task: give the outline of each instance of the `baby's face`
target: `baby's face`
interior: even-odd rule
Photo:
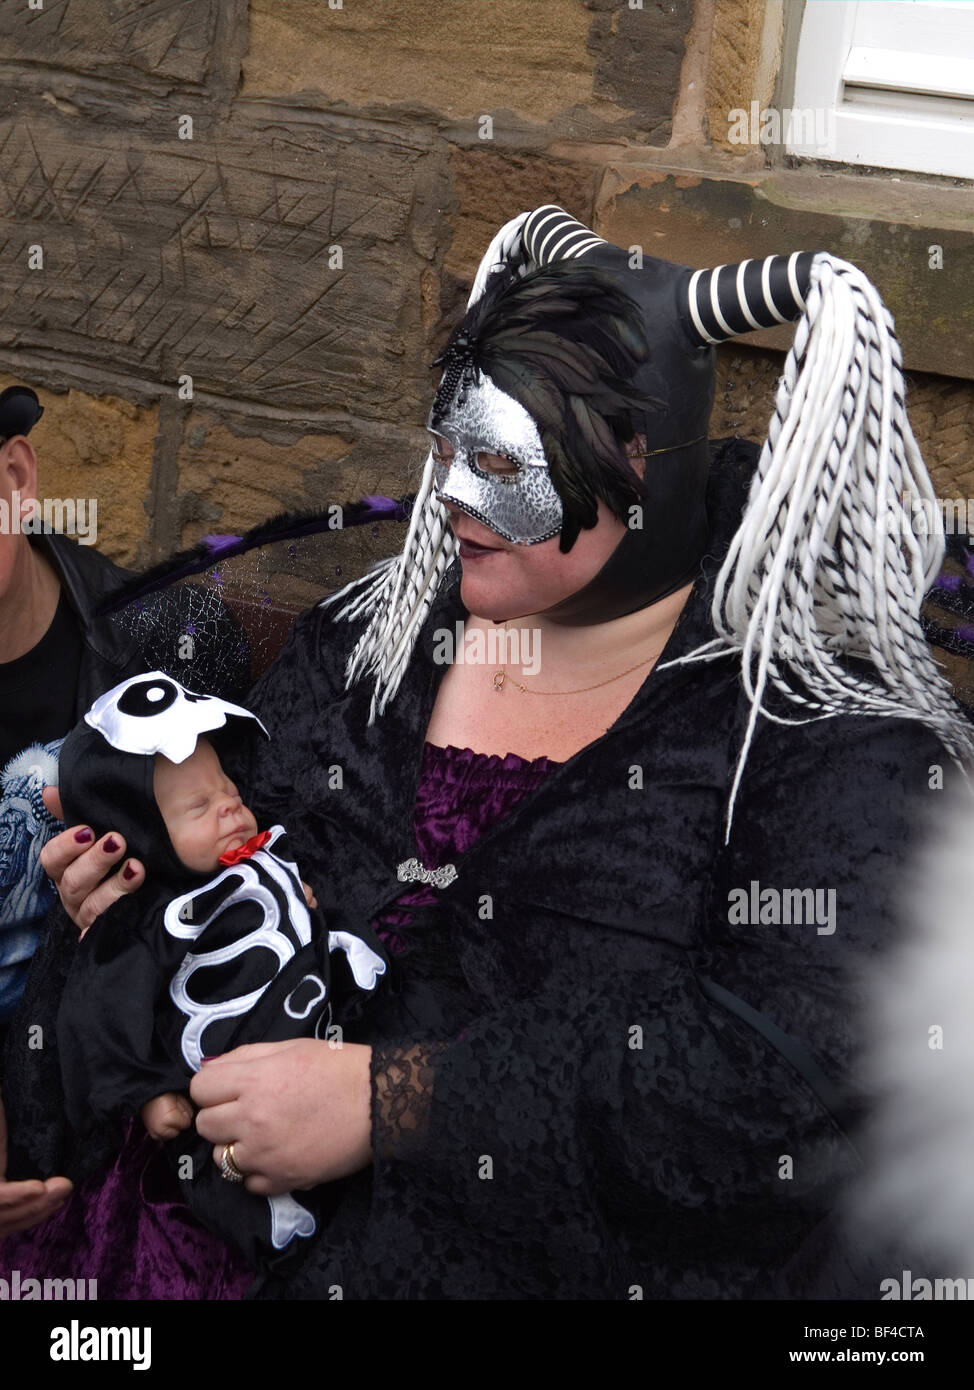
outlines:
[[[201,737],[193,754],[181,763],[175,763],[158,753],[154,759],[153,786],[156,800],[178,858],[189,869],[202,873],[219,868],[220,855],[243,844],[257,832],[257,824],[252,814],[243,804],[235,786],[225,774],[213,745]]]

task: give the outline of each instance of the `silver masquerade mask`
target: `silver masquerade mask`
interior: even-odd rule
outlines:
[[[560,533],[563,517],[562,501],[553,483],[536,423],[520,403],[499,389],[486,373],[480,372],[476,380],[462,385],[445,411],[432,409],[427,428],[452,448],[452,457],[444,457],[435,437],[432,450],[435,488],[440,501],[456,507],[474,517],[504,539],[517,544],[535,545]],[[509,471],[499,471],[496,455],[509,462]]]

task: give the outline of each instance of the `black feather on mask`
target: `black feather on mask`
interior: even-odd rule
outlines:
[[[526,410],[536,423],[554,484],[564,504],[560,550],[571,550],[580,529],[595,526],[599,498],[623,521],[629,507],[641,499],[640,484],[622,446],[641,428],[646,407],[661,408],[664,404],[633,384],[651,352],[639,304],[624,290],[619,273],[566,261],[521,277],[499,271],[456,330],[436,364],[445,368],[433,409],[434,424],[479,369]]]

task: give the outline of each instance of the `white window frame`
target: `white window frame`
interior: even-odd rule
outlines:
[[[799,39],[793,99],[795,119],[784,122],[782,133],[788,154],[974,180],[974,0],[806,0]]]

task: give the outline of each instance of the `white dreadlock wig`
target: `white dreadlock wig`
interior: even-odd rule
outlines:
[[[346,665],[346,687],[370,674],[376,676],[368,723],[372,724],[398,690],[417,639],[442,578],[458,547],[449,526],[449,513],[433,492],[433,459],[428,454],[412,512],[402,554],[379,562],[366,574],[322,601],[321,607],[348,598],[335,617],[352,622],[366,612],[370,619]]]
[[[729,840],[734,804],[759,713],[784,724],[851,713],[917,718],[936,733],[959,766],[974,760],[974,735],[939,669],[920,624],[920,606],[944,558],[945,540],[930,479],[906,416],[901,355],[891,317],[872,283],[857,267],[825,252],[773,257],[697,273],[675,266],[687,337],[699,350],[743,332],[800,316],[743,518],[717,578],[712,609],[717,638],[679,661],[707,660],[738,651],[751,713],[728,804],[725,841]],[[456,549],[446,510],[433,493],[432,456],[427,456],[403,551],[323,602],[346,600],[335,616],[351,621],[367,613],[370,619],[347,663],[346,683],[374,676],[370,724],[396,694],[431,603]],[[558,260],[578,258],[607,243],[556,207],[545,207],[512,220],[497,234],[480,266],[469,303],[476,303],[495,269],[522,274]],[[763,707],[768,682],[806,714],[788,721]],[[934,523],[917,536],[906,507],[918,499]],[[852,673],[842,660],[847,657],[865,658],[876,673],[870,680]]]
[[[924,504],[924,515],[937,516],[936,496],[906,415],[900,350],[890,315],[872,284],[856,266],[820,252],[812,259],[809,294],[779,385],[773,415],[742,519],[717,578],[712,611],[717,639],[671,665],[739,650],[751,712],[730,796],[725,839],[729,838],[735,800],[759,712],[778,722],[803,722],[771,714],[762,703],[767,681],[817,719],[843,714],[874,714],[918,719],[935,731],[959,765],[974,758],[973,734],[936,662],[920,624],[920,606],[944,559],[946,537],[937,521],[917,536],[905,507],[916,498]],[[843,655],[869,659],[879,679],[861,679],[842,665]],[[794,687],[796,676],[808,694]]]

